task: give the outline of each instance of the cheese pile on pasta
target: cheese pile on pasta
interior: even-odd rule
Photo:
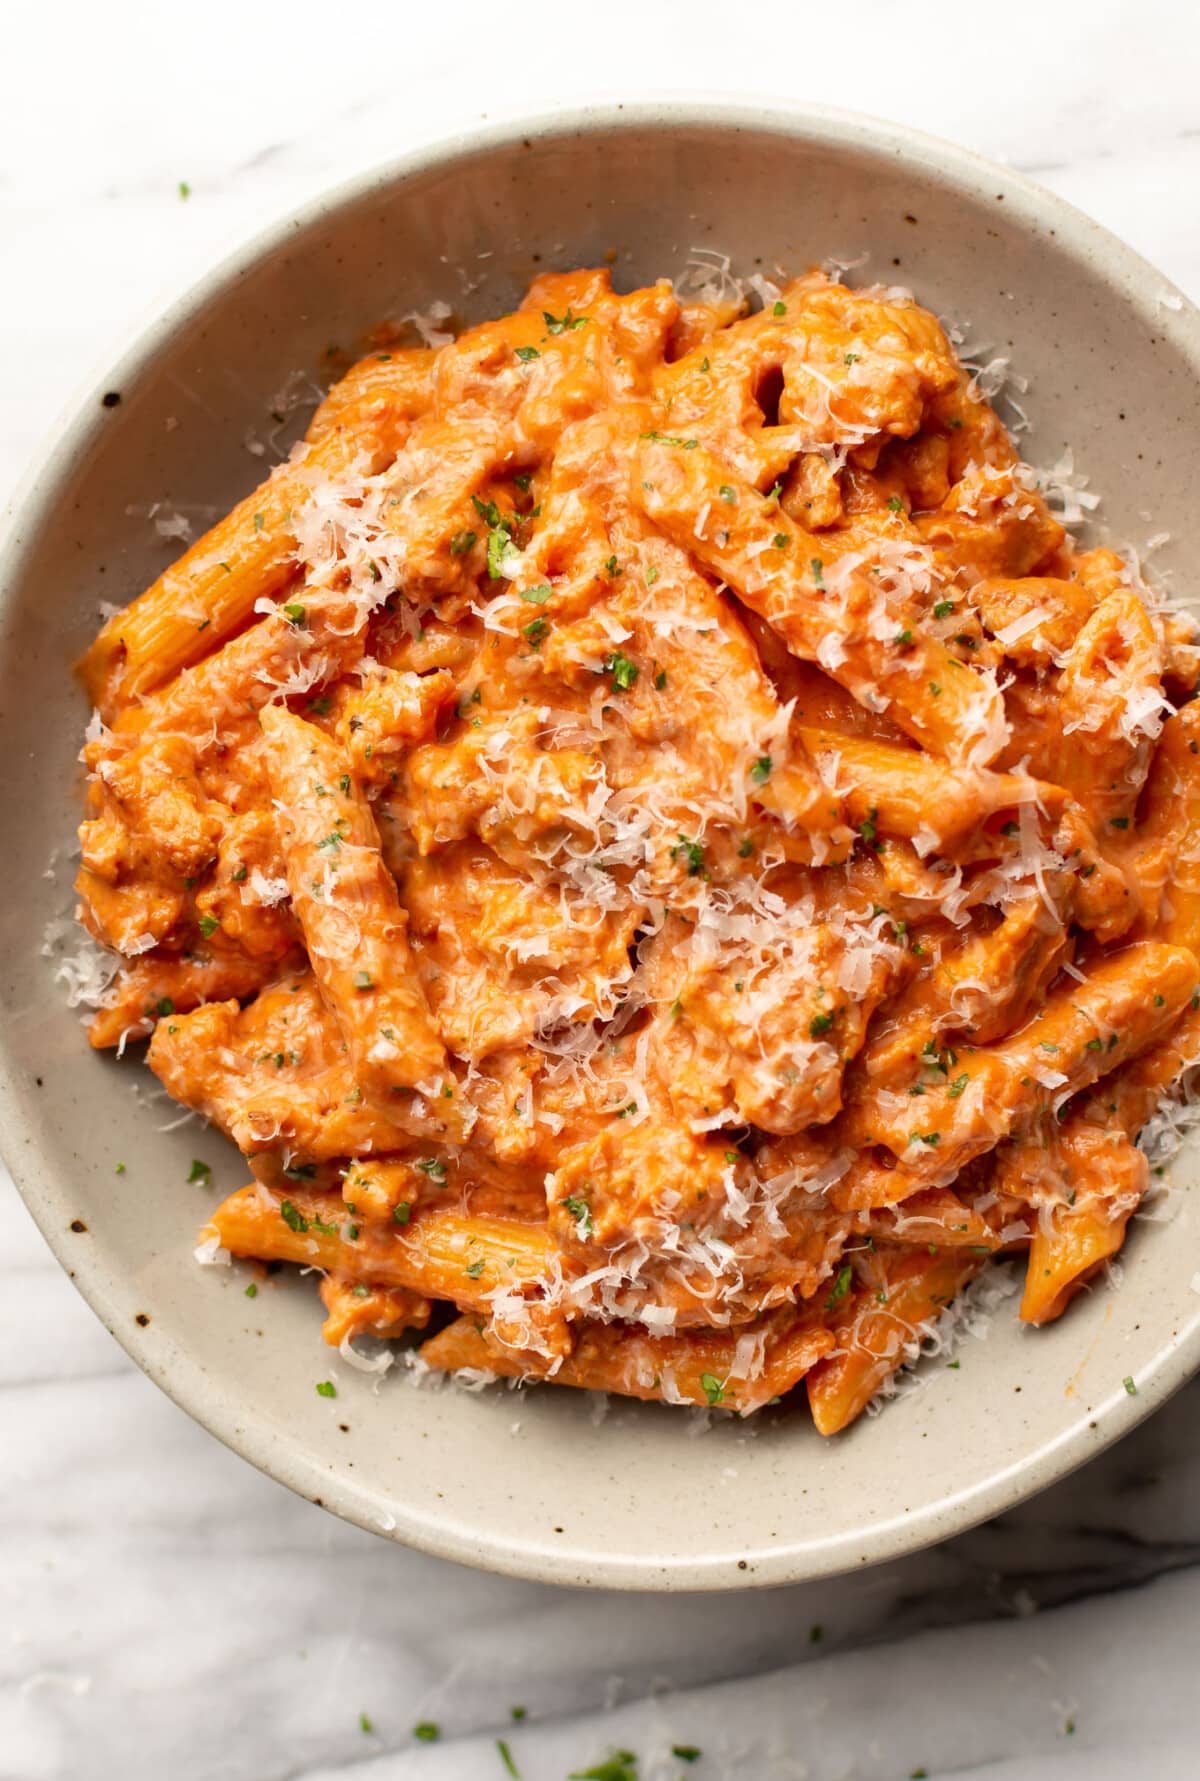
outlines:
[[[1028,1255],[1022,1318],[1048,1322],[1117,1250],[1149,1179],[1137,1134],[1200,1048],[1200,712],[1192,631],[1110,550],[1077,550],[937,321],[904,293],[800,276],[750,315],[738,300],[687,301],[666,281],[620,296],[603,270],[539,277],[515,312],[434,347],[373,350],[334,385],[286,462],[101,632],[80,668],[94,705],[79,892],[85,925],[122,963],[90,1030],[96,1047],[144,1037],[161,1083],[240,1146],[255,1179],[220,1205],[210,1229],[232,1255],[318,1268],[330,1343],[425,1330],[418,1354],[431,1368],[529,1378],[749,1413],[804,1382],[818,1430],[834,1433],[857,1416],[991,1256]]]

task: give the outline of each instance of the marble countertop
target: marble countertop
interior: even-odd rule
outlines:
[[[142,1377],[74,1294],[5,1178],[0,1179],[0,1250],[10,1258],[0,1301],[0,1781],[286,1781],[506,1781],[502,1738],[523,1781],[555,1781],[621,1747],[640,1753],[639,1781],[842,1781],[977,1773],[1023,1781],[1195,1776],[1192,1656],[1200,1577],[1200,1381],[1118,1447],[1020,1510],[931,1552],[850,1577],[766,1594],[683,1599],[576,1594],[475,1574],[386,1545],[296,1499],[216,1444]],[[303,0],[284,8],[211,1],[200,13],[117,0],[105,7],[29,8],[6,26],[6,94],[0,113],[0,228],[8,274],[0,285],[0,491],[6,493],[76,385],[165,293],[182,286],[242,235],[347,173],[456,125],[578,97],[694,89],[802,96],[919,124],[1031,173],[1122,235],[1184,288],[1200,298],[1200,113],[1183,2],[1011,4],[982,25],[922,0],[758,9],[743,32],[715,0],[628,0],[509,13],[468,0],[410,23],[402,8],[364,0],[345,16]],[[419,1721],[440,1725],[438,1742],[413,1741]],[[673,1744],[702,1749],[694,1765],[671,1754]]]

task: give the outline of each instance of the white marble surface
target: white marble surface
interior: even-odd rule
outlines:
[[[977,1773],[1023,1781],[1195,1776],[1193,1630],[1200,1607],[1200,1384],[1188,1389],[1118,1449],[1016,1513],[927,1555],[841,1580],[759,1596],[682,1600],[575,1595],[459,1571],[350,1530],[262,1478],[193,1425],[134,1370],[60,1274],[6,1180],[0,1183],[0,1249],[10,1260],[0,1301],[0,1781],[225,1780],[505,1781],[497,1737],[507,1738],[523,1781],[556,1781],[620,1744],[641,1754],[640,1780],[820,1781]],[[105,357],[144,312],[246,232],[344,174],[461,122],[581,96],[693,88],[801,95],[915,122],[1029,171],[1103,221],[1200,297],[1200,111],[1188,4],[1011,4],[974,23],[975,9],[862,0],[852,9],[783,1],[745,16],[713,0],[618,0],[505,10],[462,0],[455,9],[210,2],[200,9],[119,3],[30,8],[6,22],[0,133],[0,388],[0,488],[6,492],[84,371]],[[438,1744],[413,1743],[410,1727],[428,1718],[443,1727]],[[704,1748],[694,1767],[669,1756],[672,1742]]]

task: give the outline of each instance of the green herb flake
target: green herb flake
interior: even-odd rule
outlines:
[[[537,605],[543,605],[551,598],[553,590],[549,583],[545,583],[521,591],[519,596],[522,601]]]
[[[519,557],[520,553],[509,532],[505,526],[495,526],[488,533],[486,560],[489,577],[494,580],[502,579],[506,572],[506,566]]]
[[[933,616],[937,621],[955,613],[955,601],[945,599],[936,603],[933,609]]]
[[[477,533],[472,530],[461,530],[452,537],[449,548],[451,557],[459,558],[467,554],[477,542]]]
[[[423,1721],[414,1726],[412,1733],[413,1737],[422,1742],[436,1742],[440,1737],[441,1733],[439,1725],[433,1722]]]
[[[586,1769],[572,1772],[567,1781],[638,1781],[638,1761],[635,1753],[627,1750],[614,1750],[607,1759]]]
[[[509,1776],[514,1778],[514,1781],[520,1781],[520,1772],[513,1758],[507,1742],[503,1739],[496,1739],[496,1746],[505,1770]]]
[[[706,1372],[701,1375],[700,1383],[710,1407],[718,1405],[725,1399],[725,1384],[713,1374]]]
[[[718,492],[721,500],[728,504],[736,504],[737,498],[736,490],[730,485],[721,485]]]
[[[773,764],[771,755],[764,755],[757,758],[750,770],[750,777],[756,784],[764,784],[770,776]]]
[[[774,304],[772,314],[777,317],[786,314],[786,304],[781,300],[777,300]]]
[[[637,665],[621,651],[616,651],[609,654],[604,661],[604,671],[611,675],[614,689],[623,691],[630,690],[637,681],[640,671]]]
[[[824,589],[825,585],[823,577],[823,561],[819,558],[812,558],[809,563],[815,585],[819,589]]]
[[[787,548],[789,543],[789,539],[787,535],[783,533],[777,533],[773,536],[772,545],[777,550],[783,550]]]
[[[355,973],[353,981],[355,989],[364,990],[374,987],[372,978],[369,972],[365,970],[361,970]]]
[[[244,1296],[250,1299],[257,1298],[258,1288],[256,1283],[252,1282],[244,1289]]]
[[[696,449],[699,441],[695,438],[684,438],[662,434],[654,430],[644,432],[640,435],[641,439],[687,450]]]
[[[538,617],[522,625],[522,632],[534,650],[538,648],[549,632],[550,627],[548,619],[542,617]]]
[[[590,318],[586,316],[575,316],[569,306],[563,318],[556,318],[548,312],[543,312],[543,320],[550,334],[556,336],[569,331],[573,331],[586,325]]]
[[[950,1097],[956,1099],[961,1096],[968,1084],[969,1078],[968,1073],[963,1073],[947,1086],[947,1093]]]
[[[465,1271],[468,1277],[473,1280],[478,1280],[481,1276],[484,1270],[485,1262],[483,1257],[469,1264]]]
[[[327,1399],[332,1399],[337,1397],[337,1389],[335,1385],[332,1381],[326,1380],[317,1383],[315,1388],[318,1395]]]
[[[424,1173],[439,1186],[445,1186],[447,1179],[447,1171],[445,1162],[441,1158],[432,1157],[419,1159],[415,1165],[417,1169]]]
[[[652,564],[646,568],[645,577],[645,584],[648,588],[654,585],[659,576],[659,572],[656,566]]]
[[[305,628],[306,622],[306,609],[301,603],[289,602],[282,607],[283,614],[295,628]]]
[[[592,1212],[586,1200],[575,1197],[566,1197],[562,1203],[565,1209],[576,1222],[578,1236],[585,1239],[591,1235],[593,1227]]]
[[[309,1223],[290,1199],[285,1199],[280,1206],[280,1214],[289,1228],[298,1233],[306,1233],[309,1229]]]
[[[1124,1389],[1127,1395],[1132,1396],[1138,1395],[1138,1388],[1132,1376],[1126,1376],[1123,1382]]]
[[[537,348],[532,346],[520,346],[515,349],[515,354],[518,360],[525,364],[541,357]]]
[[[655,689],[661,691],[667,686],[668,680],[667,671],[664,669],[657,672],[654,678],[654,683]]]
[[[206,939],[211,937],[218,929],[220,925],[218,919],[208,913],[201,915],[199,922],[200,933]]]
[[[189,1183],[198,1183],[205,1186],[211,1185],[212,1170],[210,1165],[198,1159],[194,1159],[191,1164],[190,1172],[187,1178]]]
[[[887,506],[892,513],[900,513],[904,511],[904,502],[898,497],[893,495],[888,499]]]
[[[831,1291],[826,1300],[826,1310],[832,1310],[846,1298],[850,1290],[853,1277],[852,1264],[845,1264],[836,1275]]]
[[[686,1763],[691,1764],[699,1760],[703,1753],[700,1747],[693,1745],[676,1744],[671,1747],[673,1756]]]
[[[832,1012],[818,1014],[811,1019],[809,1025],[810,1037],[815,1040],[832,1028],[835,1016]]]

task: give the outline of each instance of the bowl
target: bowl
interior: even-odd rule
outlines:
[[[85,707],[69,667],[97,629],[99,601],[126,602],[177,553],[147,510],[215,517],[255,484],[279,391],[310,391],[330,344],[350,345],[374,322],[444,300],[469,321],[510,308],[536,270],[610,261],[621,286],[679,273],[697,248],[726,254],[741,273],[870,255],[866,278],[903,283],[1028,378],[1029,454],[1051,463],[1067,445],[1105,498],[1101,535],[1126,541],[1169,532],[1155,572],[1182,566],[1193,535],[1200,317],[1160,275],[1086,218],[1022,178],[925,136],[844,113],[704,101],[589,108],[442,142],[340,188],[259,235],[151,324],[58,429],[8,520],[0,566],[0,706],[9,771],[0,791],[8,868],[1,914],[0,1126],[9,1167],[50,1245],[92,1307],[147,1374],[219,1438],[292,1489],[354,1522],[442,1556],[530,1578],[595,1585],[686,1590],[783,1583],[880,1561],[955,1533],[1051,1483],[1130,1429],[1200,1365],[1194,1210],[1183,1192],[1134,1227],[1121,1258],[1122,1284],[1096,1288],[1050,1329],[1022,1330],[1011,1302],[996,1309],[987,1340],[967,1340],[958,1369],[928,1361],[905,1397],[826,1444],[799,1411],[768,1411],[751,1424],[720,1417],[699,1437],[691,1415],[639,1404],[599,1407],[576,1393],[415,1389],[397,1370],[377,1388],[322,1347],[312,1281],[274,1279],[249,1300],[240,1268],[199,1268],[191,1250],[212,1195],[187,1179],[194,1156],[212,1164],[214,1191],[241,1185],[244,1170],[221,1138],[176,1116],[139,1063],[90,1053],[76,1013],[66,1006],[44,938],[48,919],[68,913]],[[1195,1174],[1197,1149],[1187,1145],[1171,1169],[1179,1187]],[[336,1401],[313,1387],[336,1376]]]

